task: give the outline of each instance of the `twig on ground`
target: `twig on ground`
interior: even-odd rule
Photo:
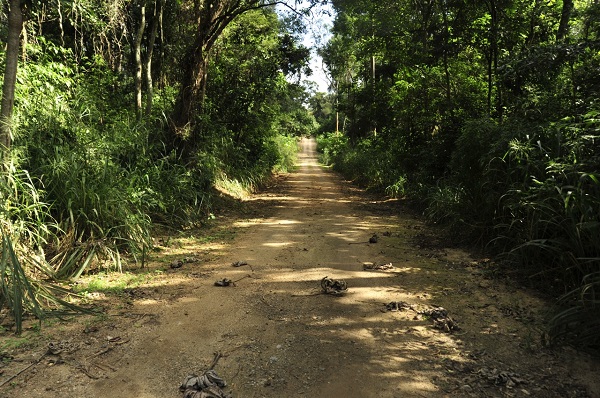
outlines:
[[[316,296],[324,294],[322,291],[320,291],[318,292],[306,294],[292,294],[291,297],[305,297]]]
[[[209,368],[209,370],[213,370],[217,364],[220,358],[224,356],[223,355],[220,351],[218,351],[214,353],[214,358]]]
[[[104,371],[108,370],[107,369],[112,371],[116,373],[117,369],[107,364],[103,363],[93,362],[92,365]]]
[[[10,382],[23,373],[32,367],[40,363],[43,358],[49,353],[49,350],[48,350],[42,354],[38,359],[27,366],[6,380],[4,382],[0,383],[0,387],[1,387]]]
[[[232,283],[234,284],[235,287],[235,283],[236,283],[246,278],[251,278],[251,275],[247,275],[245,276],[240,278],[236,280],[235,279]]]
[[[97,352],[87,357],[87,359],[90,359],[104,354],[109,352],[114,348],[112,347],[107,347],[107,348]]]
[[[265,304],[271,307],[273,307],[273,305],[268,302],[267,301],[264,296],[261,295],[260,298],[261,301]]]
[[[74,367],[77,369],[83,372],[85,375],[94,380],[98,380],[99,378],[99,377],[94,375],[89,372],[89,369],[84,366],[84,365],[77,363],[78,364]]]

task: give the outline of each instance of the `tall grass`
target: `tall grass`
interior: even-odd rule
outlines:
[[[298,141],[296,137],[282,134],[278,134],[268,140],[268,144],[271,149],[269,149],[277,155],[272,162],[271,170],[275,172],[291,172],[296,165],[298,157]]]
[[[142,255],[150,246],[150,221],[146,213],[146,207],[139,199],[139,195],[135,188],[130,186],[125,171],[106,160],[102,163],[86,159],[85,153],[69,152],[63,155],[58,149],[47,166],[43,166],[37,171],[42,173],[48,190],[48,199],[52,201],[55,218],[59,220],[63,232],[61,246],[55,249],[70,247],[67,251],[56,250],[55,265],[56,276],[60,278],[78,276],[91,265],[93,260],[98,260],[102,257],[108,257],[117,269],[123,269],[118,251],[124,250],[134,256]]]
[[[588,274],[583,277],[579,286],[562,296],[559,301],[560,306],[556,314],[549,320],[548,331],[549,343],[553,344],[560,343],[568,343],[584,349],[592,349],[596,351],[600,350],[600,319],[598,315],[600,307],[600,271]],[[588,259],[591,261],[600,262],[600,258]]]
[[[502,156],[487,156],[487,163],[482,163],[482,172],[471,182],[485,187],[490,198],[476,202],[488,207],[491,199],[496,203],[490,228],[495,234],[491,245],[502,252],[517,272],[530,280],[532,284],[559,297],[557,314],[549,323],[550,342],[562,341],[583,346],[599,348],[600,325],[590,314],[598,311],[600,256],[600,161],[598,127],[600,123],[597,112],[576,118],[565,119],[540,129],[523,132],[522,128],[504,131],[495,145],[506,148]]]
[[[388,192],[397,191],[414,195],[425,204],[424,214],[431,220],[452,229],[453,234],[488,243],[487,248],[504,259],[514,273],[557,297],[557,310],[548,327],[550,342],[566,342],[583,346],[599,348],[600,324],[596,318],[599,310],[600,282],[600,112],[591,112],[580,117],[561,120],[543,127],[530,125],[525,121],[515,121],[501,125],[490,120],[475,120],[465,124],[455,144],[451,161],[442,179],[431,180],[428,160],[424,159],[416,167],[406,164],[401,149],[393,149],[396,143],[372,137],[351,144],[346,137],[330,134],[318,138],[322,160],[364,186],[388,186]]]
[[[1,241],[0,252],[0,306],[8,308],[14,319],[16,333],[21,333],[24,319],[27,314],[31,314],[40,320],[48,316],[84,311],[69,300],[71,293],[58,285],[49,283],[46,279],[54,277],[54,271],[47,265],[44,248],[56,241],[59,228],[50,213],[48,205],[42,201],[44,192],[37,188],[28,172],[15,168],[14,163],[6,162],[0,172],[0,237]]]
[[[337,133],[328,133],[317,136],[317,149],[320,154],[320,161],[327,165],[331,165],[336,170],[340,172],[347,178],[359,185],[377,191],[385,191],[394,196],[401,196],[405,194],[408,183],[405,171],[401,168],[401,163],[398,159],[398,149],[391,145],[387,139],[382,137],[372,137],[363,139],[352,145],[347,136]]]
[[[217,188],[221,189],[238,198],[243,198],[259,188],[272,177],[273,173],[288,172],[292,171],[296,164],[298,152],[298,142],[295,136],[276,134],[271,137],[267,137],[255,151],[248,151],[246,156],[240,157],[238,162],[231,164],[221,163],[215,182]],[[235,151],[234,147],[229,148],[221,148],[221,150],[227,152],[231,150]],[[229,154],[223,158],[232,158]],[[239,166],[245,164],[244,168]]]

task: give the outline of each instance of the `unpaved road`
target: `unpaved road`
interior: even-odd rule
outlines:
[[[31,331],[28,344],[15,349],[12,358],[2,370],[1,380],[28,368],[0,389],[0,397],[165,398],[183,396],[178,387],[187,374],[208,370],[215,352],[223,353],[214,370],[229,383],[224,390],[236,397],[496,397],[507,396],[562,397],[600,396],[597,377],[600,369],[596,361],[568,349],[549,350],[540,345],[540,332],[546,303],[516,285],[486,276],[486,261],[443,246],[420,220],[404,211],[396,202],[375,201],[317,164],[314,141],[304,139],[297,171],[246,203],[255,216],[231,220],[237,237],[204,243],[198,236],[182,236],[165,241],[151,266],[148,281],[114,295],[107,289],[89,296],[105,309],[106,315],[46,326],[41,332]],[[417,312],[442,306],[460,327],[450,333],[433,327],[433,321]],[[320,281],[325,276],[348,283],[348,291],[341,295],[321,294]],[[414,308],[387,312],[384,304],[403,301]],[[364,263],[393,264],[393,269],[382,271],[362,269]],[[233,287],[216,287],[214,282],[223,278],[238,280]],[[61,347],[54,353],[46,353],[48,342]],[[181,268],[170,269],[169,262],[183,259]],[[367,243],[372,234],[378,234],[378,243]],[[232,267],[234,261],[246,261],[248,265]]]

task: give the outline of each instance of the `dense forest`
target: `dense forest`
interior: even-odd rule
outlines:
[[[333,0],[336,13],[331,39],[320,51],[331,77],[332,92],[311,97],[311,106],[323,132],[319,140],[323,158],[359,184],[413,200],[431,221],[445,226],[454,238],[471,243],[476,242],[503,260],[507,272],[560,298],[561,310],[551,322],[551,339],[574,339],[583,345],[599,345],[600,243],[600,1],[506,0],[465,1],[461,0],[393,1]]]
[[[294,164],[297,136],[316,134],[323,159],[357,183],[415,203],[431,221],[443,226],[462,242],[475,243],[502,260],[504,272],[523,279],[558,298],[559,308],[549,323],[550,342],[569,341],[588,348],[599,346],[600,242],[600,153],[598,145],[600,76],[600,3],[596,0],[433,0],[372,2],[361,0],[331,1],[335,15],[330,40],[319,49],[331,83],[329,93],[314,93],[301,79],[309,73],[310,50],[301,43],[311,8],[327,1],[201,0],[2,0],[0,14],[0,63],[2,70],[0,225],[2,238],[0,302],[12,311],[18,328],[25,312],[39,317],[74,309],[59,282],[96,270],[121,270],[133,263],[143,267],[156,224],[178,229],[201,225],[212,217],[214,187],[253,189],[278,170],[289,170]]]
[[[122,270],[128,266],[142,266],[151,247],[154,225],[177,229],[200,226],[212,218],[214,187],[224,187],[231,191],[254,188],[278,170],[286,170],[293,166],[297,149],[295,136],[310,134],[317,125],[304,105],[309,94],[298,78],[307,71],[310,51],[299,42],[305,10],[291,2],[285,17],[279,17],[274,2],[252,1],[79,0],[27,1],[2,1],[2,46],[0,58],[4,71],[1,134],[3,160],[0,221],[2,244],[0,300],[13,311],[19,332],[21,316],[28,311],[41,318],[57,309],[74,310],[57,283],[94,270]]]

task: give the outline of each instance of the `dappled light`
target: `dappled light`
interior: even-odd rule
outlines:
[[[102,305],[118,298],[121,304],[111,312],[122,324],[109,320],[103,330],[112,341],[118,334],[131,336],[111,346],[110,367],[120,367],[118,379],[110,372],[79,387],[89,397],[124,396],[159,398],[170,396],[184,375],[206,369],[215,352],[221,353],[215,368],[236,396],[288,397],[298,395],[324,397],[449,397],[468,383],[493,396],[506,388],[479,378],[481,374],[493,374],[493,366],[517,359],[525,369],[539,369],[539,357],[520,355],[527,327],[503,314],[507,311],[521,311],[513,301],[532,302],[532,298],[521,291],[502,296],[499,283],[482,281],[471,258],[458,249],[428,247],[420,234],[424,226],[418,219],[381,211],[384,201],[373,201],[334,175],[322,171],[311,148],[315,141],[306,138],[299,142],[304,148],[297,170],[265,192],[248,200],[255,211],[220,230],[213,239],[204,239],[199,232],[190,231],[175,239],[161,239],[142,283],[133,275],[124,279],[105,277],[104,285],[90,286],[88,299]],[[324,277],[347,288],[336,291],[323,288]],[[447,310],[447,317],[439,320],[432,310]],[[526,376],[544,378],[553,368],[547,364],[543,374]]]
[[[429,348],[419,342],[432,336],[426,319],[417,321],[402,313],[391,314],[384,311],[385,304],[392,300],[426,304],[425,293],[403,286],[404,278],[423,273],[420,266],[414,267],[407,263],[388,272],[366,271],[362,263],[401,261],[400,254],[411,249],[398,239],[388,240],[385,244],[368,242],[373,234],[396,228],[393,221],[362,215],[348,206],[352,200],[339,192],[331,176],[320,171],[313,153],[307,151],[315,141],[303,140],[304,149],[297,171],[284,180],[285,188],[253,199],[278,209],[277,214],[260,219],[253,218],[234,224],[242,231],[247,231],[246,238],[236,243],[237,250],[218,262],[199,263],[178,278],[174,274],[169,288],[151,282],[144,287],[160,298],[141,298],[135,302],[139,309],[167,305],[170,313],[181,313],[183,318],[171,325],[161,324],[160,335],[176,334],[200,326],[186,323],[194,318],[195,308],[202,308],[203,324],[201,334],[214,346],[226,351],[229,343],[218,336],[230,334],[240,347],[256,343],[269,353],[275,347],[285,347],[270,353],[267,362],[279,358],[270,368],[276,373],[275,363],[286,363],[279,378],[289,373],[301,377],[312,373],[314,384],[299,384],[302,391],[319,391],[318,396],[369,396],[369,389],[379,384],[389,391],[389,397],[396,393],[425,394],[438,391],[430,378],[439,371],[425,368],[424,364]],[[346,281],[349,290],[339,295],[323,295],[319,284],[325,276]],[[245,328],[259,329],[261,338],[252,343],[242,336]],[[229,252],[228,242],[207,243],[210,252]],[[172,251],[176,255],[193,256],[191,241]],[[236,282],[232,288],[213,287],[211,282],[224,277]],[[210,325],[210,319],[219,319],[232,311],[236,314],[230,321],[220,321],[221,329]],[[186,279],[185,275],[212,275],[204,284],[198,286],[197,279]],[[184,341],[175,340],[168,345],[175,351],[184,350]],[[250,395],[249,385],[236,383],[237,390],[244,396]],[[303,365],[304,361],[314,361],[318,376]],[[360,373],[361,385],[348,390],[355,380],[354,371]],[[248,264],[236,268],[230,267],[233,260],[244,260]],[[455,347],[452,337],[441,343],[450,350]],[[240,348],[239,354],[232,351],[231,356],[256,354]],[[223,359],[225,375],[234,363]],[[151,360],[167,365],[168,361],[153,355]],[[391,257],[384,253],[393,250]],[[249,323],[240,329],[244,321]]]
[[[600,350],[600,323],[597,319],[600,284],[600,185],[598,73],[599,1],[453,1],[189,0],[33,1],[3,0],[0,63],[4,67],[0,135],[0,396],[55,398],[280,397],[503,397],[584,398],[600,396],[600,363],[586,354]]]

